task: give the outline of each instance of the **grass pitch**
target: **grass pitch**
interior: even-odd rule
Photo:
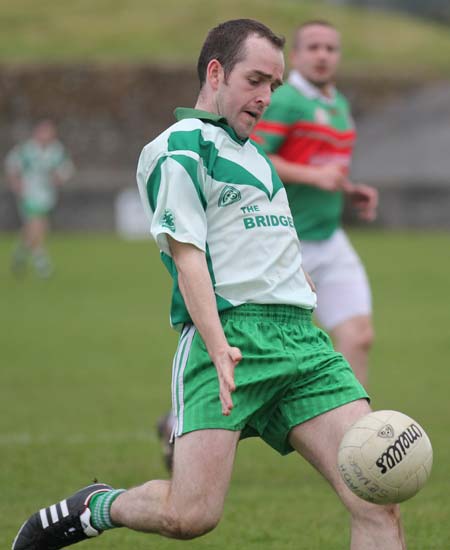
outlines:
[[[112,236],[54,236],[49,245],[58,269],[52,280],[42,281],[30,276],[17,282],[9,273],[8,263],[13,244],[12,236],[0,235],[0,406],[0,483],[0,548],[8,548],[20,524],[29,514],[92,481],[94,477],[118,487],[129,487],[148,479],[166,477],[154,428],[157,417],[168,408],[171,364],[177,336],[168,326],[170,280],[159,260],[157,249],[151,242],[123,242]],[[448,409],[450,338],[450,312],[447,289],[450,278],[450,235],[437,233],[352,232],[351,237],[366,263],[373,287],[377,341],[371,357],[371,391],[374,409],[396,408],[418,420],[429,433],[434,449],[435,461],[430,481],[420,494],[402,506],[409,550],[441,550],[450,547]],[[348,517],[330,490],[312,468],[293,454],[283,459],[256,439],[241,443],[223,519],[217,530],[201,539],[189,542],[178,542],[117,529],[88,544],[98,550],[157,548],[161,550],[202,549],[341,550],[348,549]]]

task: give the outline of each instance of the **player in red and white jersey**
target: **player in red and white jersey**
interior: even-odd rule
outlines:
[[[268,153],[285,185],[296,229],[301,241],[304,266],[313,278],[318,293],[317,319],[332,335],[337,349],[346,356],[360,381],[367,386],[367,358],[373,339],[371,293],[365,269],[342,228],[342,215],[346,196],[354,204],[361,219],[371,221],[375,219],[378,198],[376,189],[367,185],[352,183],[349,179],[349,170],[356,133],[346,98],[335,88],[334,83],[340,59],[340,34],[334,26],[325,21],[309,21],[295,30],[291,59],[292,69],[285,84],[274,93],[269,107],[251,137]]]

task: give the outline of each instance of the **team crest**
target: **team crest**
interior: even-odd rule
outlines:
[[[319,107],[315,111],[314,115],[315,119],[316,122],[320,124],[328,124],[329,122],[329,116],[326,110]]]
[[[218,204],[219,207],[224,207],[239,201],[241,198],[241,194],[239,190],[234,187],[230,185],[226,185],[222,190],[219,197]]]
[[[175,224],[175,217],[173,212],[169,209],[165,209],[160,219],[160,226],[168,228],[171,232],[175,232],[176,229]]]
[[[393,425],[387,424],[378,431],[377,436],[383,438],[393,438],[394,436],[394,430],[392,426]]]

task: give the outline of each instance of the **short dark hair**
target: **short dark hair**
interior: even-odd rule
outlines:
[[[206,81],[206,73],[209,62],[214,59],[218,59],[224,70],[225,78],[230,74],[235,65],[245,57],[245,51],[243,46],[247,38],[251,35],[256,35],[259,37],[265,38],[278,49],[282,50],[285,43],[285,38],[275,34],[266,26],[258,21],[250,19],[237,19],[224,22],[209,31],[201,50],[198,60],[197,69],[201,89]]]
[[[308,27],[313,26],[321,26],[337,30],[335,26],[327,20],[319,19],[312,19],[305,22],[297,26],[294,32],[292,46],[294,50],[298,47],[299,39],[299,35],[302,30]]]

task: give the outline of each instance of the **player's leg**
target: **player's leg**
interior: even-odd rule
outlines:
[[[45,242],[48,230],[48,220],[46,215],[35,215],[29,218],[24,228],[25,236],[25,241],[32,254],[32,260],[37,273],[43,277],[47,277],[51,275],[53,269],[52,268],[51,262],[45,247]]]
[[[46,217],[42,215],[33,215],[28,217],[24,226],[24,238],[28,246],[34,251],[44,246],[45,239],[48,227],[48,223]]]
[[[176,439],[172,481],[152,481],[123,493],[114,502],[111,509],[111,517],[114,522],[136,530],[159,533],[169,537],[185,539],[199,536],[213,529],[220,519],[227,490],[229,485],[239,433],[225,430],[198,430]]]
[[[167,469],[171,474],[173,466],[174,442],[172,436],[176,423],[176,416],[170,411],[159,418],[157,422],[156,429],[157,435],[161,445],[162,449],[163,460]]]
[[[26,201],[19,200],[17,204],[18,211],[21,222],[21,226],[17,242],[13,251],[11,265],[12,272],[17,276],[22,276],[25,272],[31,252],[31,249],[28,243],[28,230],[29,214]]]
[[[26,243],[24,236],[24,228],[22,228],[19,234],[19,237],[13,251],[11,261],[11,269],[15,276],[23,276],[27,267],[28,262],[30,254],[30,250]]]
[[[101,483],[87,487],[51,506],[42,509],[27,520],[20,529],[12,546],[12,550],[43,550],[47,548],[59,549],[101,534],[103,530],[123,526],[136,530],[182,539],[197,537],[213,529],[220,519],[226,494],[230,481],[239,433],[225,430],[198,430],[177,439],[173,479],[169,481],[154,480],[127,491],[115,490]]]
[[[338,230],[330,238],[325,241],[303,243],[303,255],[305,268],[310,274],[316,286],[318,297],[318,306],[315,312],[315,316],[320,325],[324,327],[332,337],[336,350],[343,354],[349,362],[358,379],[363,385],[367,387],[368,373],[368,355],[374,339],[374,333],[371,316],[372,307],[371,302],[371,292],[367,276],[361,261],[346,235],[342,230]]]
[[[335,345],[336,350],[343,354],[349,362],[358,379],[366,388],[368,384],[368,355],[373,343],[374,337],[374,333],[371,316],[367,315],[359,315],[346,320],[340,323],[329,331]]]
[[[398,505],[390,505],[382,506],[369,503],[356,496],[347,488],[340,475],[337,465],[337,457],[339,444],[346,430],[360,417],[370,412],[370,408],[366,400],[357,400],[331,410],[294,427],[290,433],[289,440],[291,445],[321,473],[330,483],[351,515],[351,550],[402,550],[406,548]]]

